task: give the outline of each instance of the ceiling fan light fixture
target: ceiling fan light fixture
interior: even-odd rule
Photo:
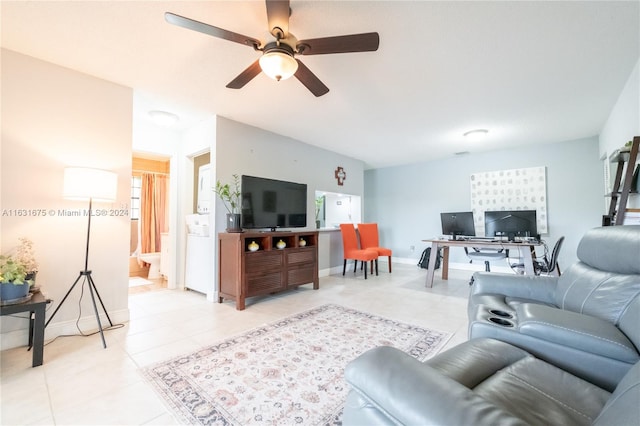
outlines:
[[[464,137],[469,140],[474,141],[478,141],[482,140],[486,137],[488,133],[488,129],[476,129],[467,132],[463,134]]]
[[[265,49],[265,53],[260,57],[259,62],[261,68],[264,73],[271,78],[278,81],[287,79],[294,75],[298,68],[298,63],[293,56],[293,50],[288,46],[282,43],[272,47],[269,44]]]
[[[162,126],[171,126],[177,123],[180,119],[178,115],[166,111],[158,110],[153,110],[148,112],[149,115],[153,121],[155,123]]]

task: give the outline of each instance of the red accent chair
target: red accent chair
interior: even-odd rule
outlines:
[[[375,250],[379,256],[388,256],[388,263],[389,273],[392,273],[392,263],[391,259],[392,255],[392,250],[384,247],[379,247],[379,240],[378,227],[377,223],[360,223],[358,226],[358,230],[360,237],[360,244],[362,249],[368,249]]]
[[[360,261],[365,265],[370,261],[375,261],[375,271],[378,276],[378,265],[377,261],[378,255],[377,251],[369,249],[360,249],[358,245],[358,240],[355,228],[353,224],[350,223],[346,224],[340,224],[340,228],[342,236],[344,256],[343,275],[345,275],[347,260],[352,259],[354,260],[354,274],[357,269],[357,262]],[[364,278],[367,279],[367,267],[364,267]]]

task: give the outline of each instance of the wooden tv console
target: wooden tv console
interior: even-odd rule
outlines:
[[[218,233],[219,288],[219,304],[225,299],[235,300],[237,310],[244,310],[246,297],[275,293],[313,282],[313,289],[319,289],[318,268],[318,231],[302,231],[300,232],[260,232]],[[257,251],[251,251],[249,247],[254,241],[258,246]],[[276,246],[281,240],[287,245],[281,249]]]

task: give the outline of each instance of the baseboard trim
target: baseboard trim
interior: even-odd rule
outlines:
[[[75,335],[79,334],[76,323],[84,333],[88,334],[98,330],[95,314],[83,317],[78,321],[74,320],[57,322],[49,324],[45,330],[45,342],[62,335]],[[0,334],[0,348],[3,350],[26,346],[28,345],[28,318],[25,317],[26,328],[11,331]],[[109,312],[109,316],[113,324],[124,324],[128,322],[130,318],[129,308],[117,311]],[[103,329],[110,325],[105,314],[101,314],[100,319]]]

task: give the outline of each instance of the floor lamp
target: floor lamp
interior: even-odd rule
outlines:
[[[92,271],[88,269],[89,248],[92,212],[92,205],[93,201],[100,202],[112,202],[116,200],[117,182],[117,174],[112,172],[98,169],[73,167],[67,167],[64,171],[64,198],[75,200],[89,200],[88,222],[85,257],[84,270],[80,271],[79,275],[45,325],[45,329],[49,324],[81,278],[84,277],[88,285],[104,349],[106,347],[106,343],[95,299],[97,297],[109,322],[110,326],[114,326],[109,316],[92,278]]]

